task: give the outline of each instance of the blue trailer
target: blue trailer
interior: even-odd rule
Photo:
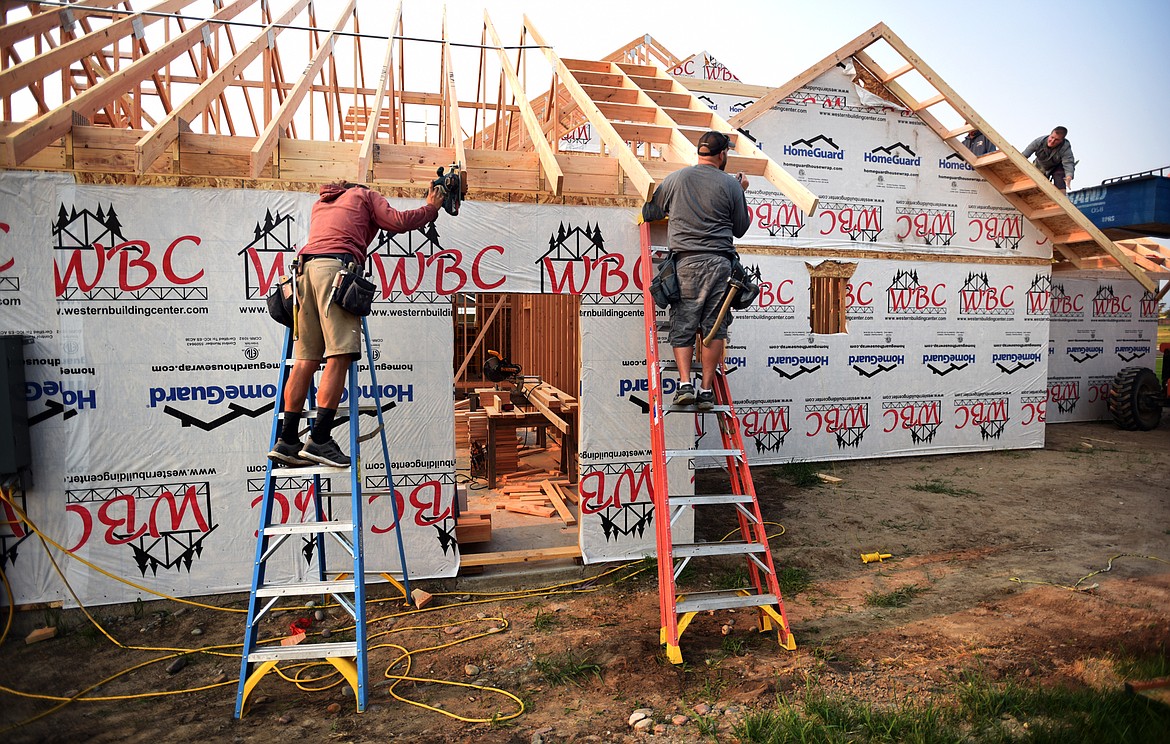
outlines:
[[[1170,238],[1170,166],[1161,169],[1108,179],[1098,186],[1071,192],[1067,195],[1071,202],[1111,239],[1117,240],[1141,237]]]

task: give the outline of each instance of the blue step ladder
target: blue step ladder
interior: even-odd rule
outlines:
[[[362,490],[360,442],[373,436],[359,434],[359,418],[363,410],[376,413],[386,474],[384,494],[393,496],[393,481],[379,386],[373,363],[368,364],[374,403],[369,407],[358,405],[358,361],[352,362],[348,374],[348,420],[351,466],[343,468],[325,466],[283,467],[268,461],[261,510],[234,717],[241,719],[248,709],[248,698],[264,676],[283,662],[301,663],[322,660],[334,666],[354,691],[357,712],[365,711],[368,697],[368,674],[362,508],[366,498],[377,492]],[[354,619],[354,641],[315,642],[311,634],[296,645],[279,646],[280,634],[262,641],[260,623],[281,599],[314,597],[335,602]],[[273,523],[275,493],[281,480],[312,477],[313,521],[283,524]],[[316,564],[317,579],[275,584],[267,582],[267,564],[293,536],[301,536],[301,553]],[[290,328],[284,336],[284,359],[276,390],[276,409],[269,444],[274,446],[281,429],[285,382],[294,361],[292,357],[293,334]],[[346,570],[329,579],[326,562],[325,539],[328,534],[353,560]],[[402,581],[383,571],[378,574],[396,586],[408,603],[411,594],[404,546],[399,528],[396,533]],[[345,520],[332,519],[332,497],[350,497],[350,517]],[[332,490],[322,495],[322,477],[348,476],[349,492]],[[361,320],[367,360],[374,360],[366,319]],[[310,386],[306,410],[311,418],[315,408],[315,386]],[[397,500],[389,497],[395,524],[400,524]]]

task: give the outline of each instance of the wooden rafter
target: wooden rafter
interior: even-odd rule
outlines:
[[[387,41],[387,45],[377,87],[373,97],[373,107],[370,111],[358,156],[357,178],[359,182],[372,180],[370,171],[375,140],[379,128],[385,99],[388,89],[391,99],[389,110],[391,117],[391,133],[393,138],[396,134],[396,124],[394,119],[397,109],[394,103],[396,88],[393,71],[393,56],[397,42],[394,36],[401,33],[402,13],[402,4],[400,0],[389,26],[390,37]]]
[[[162,120],[136,143],[136,172],[142,174],[178,138],[180,133],[194,117],[205,112],[214,100],[221,97],[228,86],[240,76],[248,65],[260,55],[268,43],[269,33],[277,35],[303,10],[310,0],[297,0],[294,4],[243,48],[225,65],[219,69],[210,77],[185,101]]]
[[[851,58],[879,83],[908,110],[913,112],[1029,220],[1052,243],[1054,250],[1075,266],[1089,268],[1091,260],[1102,254],[1110,257],[1148,290],[1154,291],[1156,285],[1140,266],[1115,245],[1020,153],[982,118],[894,33],[883,24],[877,24],[820,62],[758,100],[729,121],[733,127],[742,128],[833,67]],[[957,139],[973,130],[980,130],[999,150],[976,158]],[[884,40],[904,61],[895,70],[887,71],[867,51],[867,47]],[[911,72],[917,72],[934,90],[934,94],[920,100],[908,92],[898,79]],[[945,105],[965,121],[964,125],[953,129],[944,126],[929,109]]]
[[[210,20],[231,20],[257,0],[239,0],[226,6],[208,20],[198,24],[132,64],[113,74],[97,85],[87,90],[60,107],[19,128],[5,139],[9,164],[21,164],[52,141],[66,134],[72,127],[75,115],[89,117],[154,74],[157,69],[185,52],[188,47],[202,40],[202,29],[212,27]]]
[[[451,57],[451,48],[447,35],[446,10],[444,6],[442,25],[442,55],[443,81],[442,86],[445,97],[444,109],[446,116],[442,118],[446,125],[447,138],[439,140],[444,146],[453,146],[455,153],[455,163],[459,167],[462,183],[466,183],[466,153],[464,147],[459,101],[456,91],[455,75]]]
[[[655,181],[646,170],[629,147],[603,114],[599,110],[556,53],[535,28],[529,18],[525,15],[523,20],[524,26],[535,43],[540,47],[562,83],[578,106],[588,119],[608,149],[611,156],[616,158],[622,170],[635,186],[639,195],[645,200],[649,201],[655,187]]]
[[[486,10],[484,14],[484,27],[499,55],[501,67],[505,75],[511,92],[519,107],[520,116],[539,157],[543,174],[553,195],[560,196],[563,188],[564,174],[549,143],[546,139],[539,121],[528,100],[527,94],[511,66],[510,62],[497,33]]]
[[[354,13],[357,0],[350,0],[340,14],[333,28],[323,41],[312,57],[304,73],[294,86],[251,149],[250,158],[251,178],[258,178],[277,145],[280,133],[285,127],[290,125],[300,103],[309,90],[312,78],[318,74],[333,52],[333,46],[339,31],[343,30]]]

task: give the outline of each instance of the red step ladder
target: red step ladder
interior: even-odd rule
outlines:
[[[668,659],[676,665],[683,662],[679,638],[697,613],[711,610],[756,607],[761,632],[776,630],[780,646],[793,651],[796,647],[785,613],[775,568],[744,448],[741,425],[735,410],[722,363],[713,383],[716,404],[711,411],[699,411],[693,406],[671,407],[664,400],[661,381],[664,368],[677,369],[674,361],[660,362],[658,330],[654,303],[649,291],[654,253],[666,251],[652,247],[649,223],[640,225],[648,385],[650,401],[651,469],[659,579],[661,633],[659,642],[665,645]],[[667,466],[670,459],[691,459],[724,457],[730,480],[730,494],[674,495],[668,488]],[[748,586],[728,590],[706,591],[680,590],[675,580],[691,560],[730,555],[743,557],[749,579]],[[739,526],[739,540],[678,545],[672,540],[672,525],[684,510],[735,508]],[[711,415],[717,418],[722,441],[722,449],[666,449],[665,416],[671,413],[696,416]]]

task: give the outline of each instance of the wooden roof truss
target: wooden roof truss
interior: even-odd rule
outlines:
[[[1009,142],[1001,136],[897,36],[883,24],[878,24],[784,85],[778,87],[729,120],[731,126],[742,127],[840,63],[852,58],[863,71],[861,78],[867,90],[897,102],[912,111],[1043,233],[1054,247],[1054,270],[1066,265],[1078,268],[1097,268],[1104,258],[1122,267],[1149,291],[1157,292],[1157,285],[1128,253],[1113,243]],[[976,158],[961,142],[963,136],[979,129],[999,150]],[[943,118],[957,124],[944,126]]]
[[[126,0],[16,2],[0,0],[0,167],[110,174],[133,179],[148,176],[239,180],[325,181],[341,178],[394,187],[426,187],[438,166],[459,163],[471,189],[562,197],[609,197],[633,203],[650,197],[659,178],[696,160],[695,143],[705,128],[726,131],[737,141],[731,168],[768,179],[808,213],[816,209],[814,197],[662,70],[678,61],[647,35],[603,60],[562,60],[526,17],[517,46],[505,46],[486,12],[480,44],[460,44],[448,39],[445,13],[439,39],[407,37],[400,3],[381,34],[362,33],[358,0],[350,0],[332,17],[319,19],[313,0],[161,0],[141,11]],[[588,120],[604,143],[602,154],[558,151],[566,129]],[[552,76],[548,92],[534,98],[526,91],[529,64],[539,65]],[[468,46],[480,55],[474,100],[465,96],[474,87],[459,79]],[[488,86],[489,76],[499,71],[499,86]]]

